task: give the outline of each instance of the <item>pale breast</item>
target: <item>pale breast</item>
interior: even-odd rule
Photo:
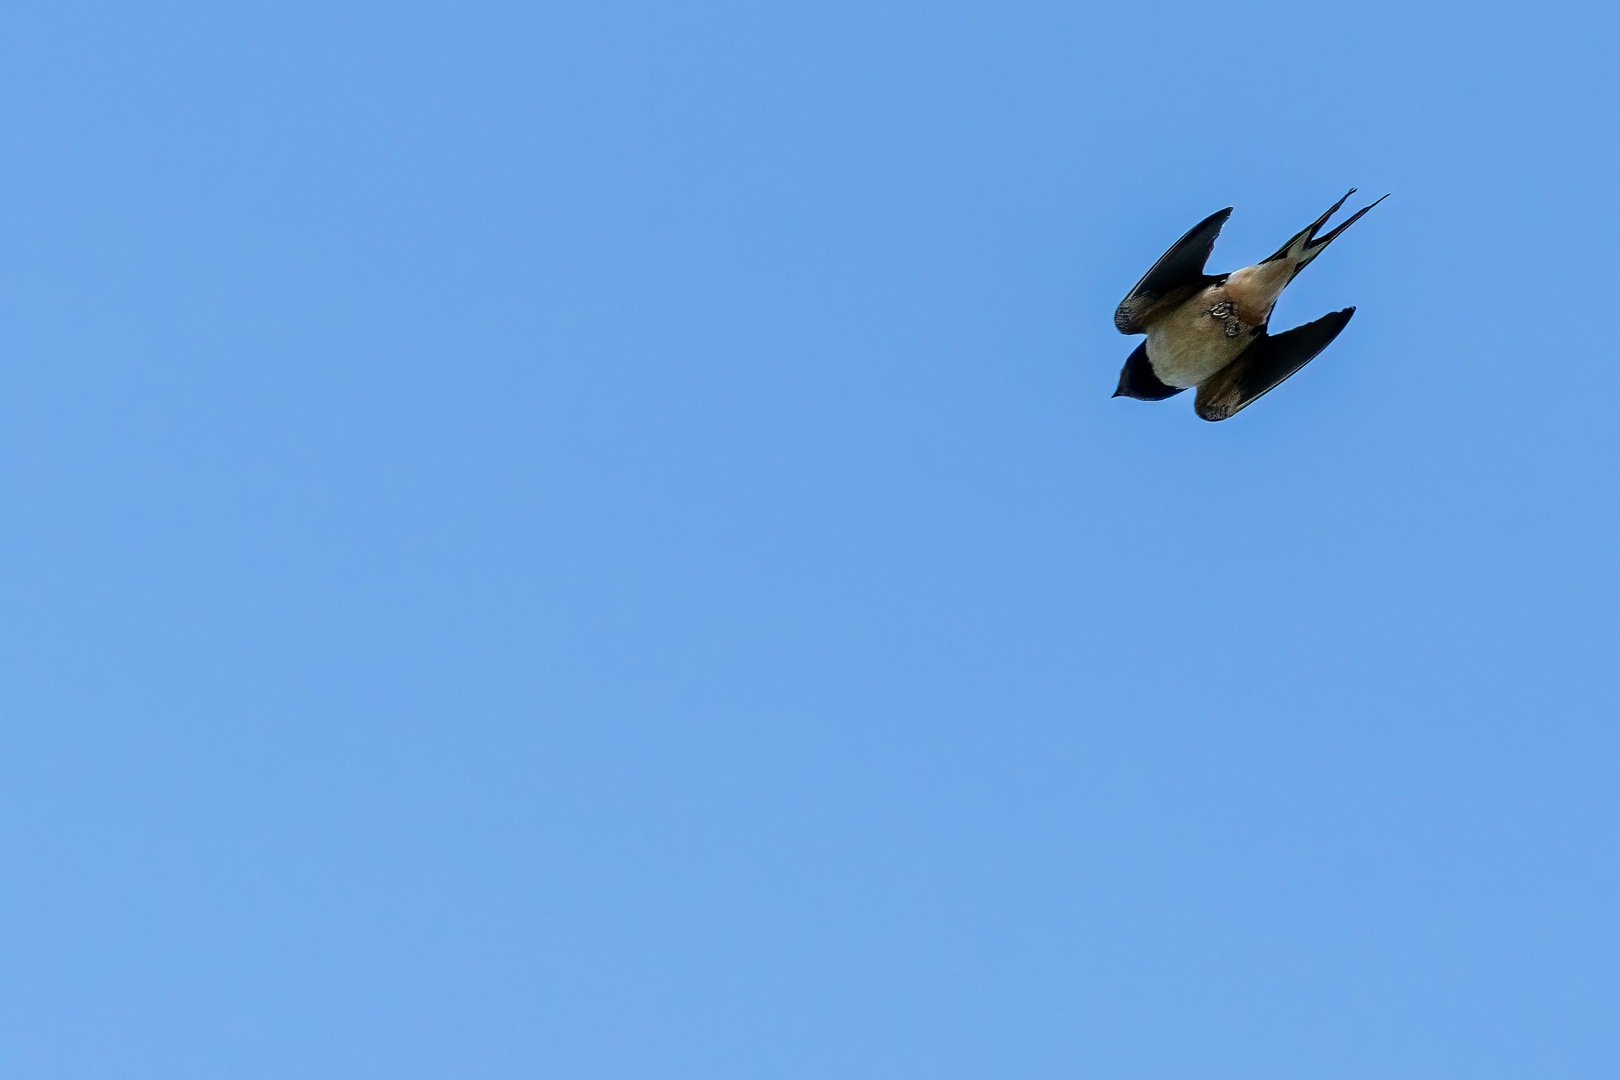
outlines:
[[[1188,387],[1196,386],[1232,362],[1251,343],[1253,325],[1244,320],[1222,286],[1213,285],[1154,322],[1148,329],[1147,352],[1155,373],[1160,380],[1171,386]]]

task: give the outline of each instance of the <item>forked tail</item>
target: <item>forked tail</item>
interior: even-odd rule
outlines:
[[[1293,258],[1296,264],[1290,279],[1297,274],[1337,237],[1380,202],[1389,197],[1388,194],[1358,211],[1319,239],[1316,234],[1356,189],[1352,188],[1312,224],[1290,239],[1281,249],[1264,261],[1269,262],[1284,258]]]

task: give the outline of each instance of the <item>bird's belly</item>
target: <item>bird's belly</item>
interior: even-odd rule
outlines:
[[[1252,340],[1250,328],[1240,324],[1236,334],[1227,333],[1227,322],[1197,310],[1184,315],[1179,312],[1148,330],[1147,353],[1155,375],[1168,386],[1184,388],[1196,386],[1228,365],[1240,355]]]

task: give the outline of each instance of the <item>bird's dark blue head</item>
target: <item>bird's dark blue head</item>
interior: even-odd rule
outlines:
[[[1167,385],[1157,377],[1148,358],[1145,340],[1130,354],[1121,371],[1118,386],[1113,397],[1124,396],[1148,401],[1162,400],[1180,393],[1184,389]]]

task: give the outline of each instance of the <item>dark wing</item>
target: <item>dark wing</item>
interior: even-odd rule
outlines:
[[[1229,418],[1291,376],[1327,347],[1347,324],[1356,309],[1352,307],[1328,315],[1275,336],[1269,336],[1264,332],[1231,364],[1200,384],[1195,401],[1195,413],[1205,420],[1216,421]]]
[[[1159,259],[1116,309],[1115,324],[1122,334],[1144,333],[1141,320],[1144,313],[1158,300],[1176,289],[1199,283],[1204,277],[1204,267],[1220,231],[1233,209],[1229,207],[1207,217],[1187,233]]]

